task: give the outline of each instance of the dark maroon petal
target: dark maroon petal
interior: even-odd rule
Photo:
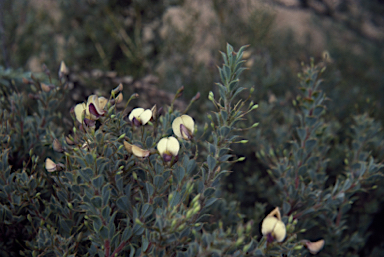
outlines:
[[[95,118],[99,118],[101,116],[97,111],[93,103],[90,103],[89,108],[89,112],[93,115],[97,117]]]
[[[132,124],[137,127],[141,126],[141,122],[134,117],[132,120]]]
[[[173,156],[168,154],[163,154],[163,158],[164,162],[170,162],[171,161]]]
[[[188,129],[182,124],[180,124],[180,132],[184,139],[184,136],[190,140],[192,137],[192,136]]]
[[[267,236],[267,242],[270,243],[271,243],[275,240],[271,233],[268,233]]]

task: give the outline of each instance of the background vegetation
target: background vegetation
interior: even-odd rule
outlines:
[[[252,220],[259,222],[275,206],[286,207],[282,213],[287,216],[302,209],[286,199],[273,172],[286,157],[292,161],[285,168],[295,165],[295,159],[290,156],[298,150],[289,142],[302,140],[297,129],[305,126],[305,112],[300,107],[304,98],[297,75],[303,69],[301,62],[310,63],[310,57],[314,57],[319,68],[328,67],[321,75],[322,83],[320,88],[324,95],[324,108],[316,135],[317,139],[327,150],[319,149],[316,156],[323,160],[322,172],[325,184],[317,186],[323,190],[334,188],[334,198],[340,193],[335,185],[339,179],[344,187],[350,171],[356,169],[355,163],[369,163],[369,155],[377,166],[383,161],[382,125],[383,121],[384,88],[383,17],[384,4],[380,1],[232,1],[228,0],[196,1],[181,0],[155,1],[54,1],[0,0],[1,71],[2,109],[14,112],[11,101],[4,101],[16,91],[25,97],[13,100],[26,108],[18,111],[37,119],[26,122],[31,130],[14,133],[23,135],[8,154],[8,160],[14,172],[32,166],[30,149],[39,154],[41,162],[47,155],[46,150],[55,136],[72,131],[73,124],[68,110],[94,92],[105,95],[120,82],[124,83],[126,96],[139,91],[140,98],[131,102],[132,106],[169,105],[174,93],[184,85],[184,91],[178,104],[185,107],[193,96],[199,91],[204,99],[189,110],[197,122],[211,124],[202,114],[213,108],[212,102],[205,100],[210,90],[217,96],[221,94],[214,83],[221,80],[216,66],[221,66],[222,56],[218,50],[224,50],[228,41],[236,49],[249,43],[244,56],[246,70],[241,77],[242,86],[257,89],[250,100],[259,104],[259,109],[241,123],[244,128],[259,121],[259,128],[243,132],[243,137],[249,140],[247,147],[232,145],[233,151],[246,157],[248,161],[231,166],[232,173],[222,180],[220,194],[232,207],[244,215],[245,221]],[[383,250],[383,235],[378,229],[382,223],[383,201],[382,179],[361,182],[361,189],[345,197],[351,201],[343,211],[343,221],[336,226],[322,223],[327,215],[321,211],[313,217],[314,224],[302,224],[297,228],[315,228],[302,236],[315,241],[321,230],[327,245],[321,254],[330,255],[339,247],[340,256],[373,255]],[[60,96],[64,104],[50,103],[59,109],[44,116],[43,107],[35,106],[28,94],[37,94],[23,83],[21,77],[34,81],[26,71],[34,71],[35,79],[49,84],[56,83],[48,78],[49,71],[57,71],[58,65],[63,59],[70,70],[67,93]],[[39,119],[34,116],[35,108],[42,108]],[[259,235],[260,231],[255,223],[255,233]],[[27,140],[37,133],[39,137]],[[144,100],[146,94],[150,95],[148,101]],[[334,246],[332,242],[339,242],[340,246]],[[52,80],[57,76],[51,73]]]

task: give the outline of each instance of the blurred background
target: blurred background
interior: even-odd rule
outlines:
[[[191,110],[196,120],[203,121],[205,115],[200,115],[213,107],[206,99],[209,91],[216,92],[215,82],[220,80],[217,68],[222,62],[220,51],[224,51],[227,41],[237,49],[243,45],[249,45],[245,54],[245,65],[248,69],[241,78],[241,83],[248,87],[254,86],[256,92],[252,100],[260,104],[260,109],[250,122],[260,122],[261,134],[247,134],[253,140],[247,150],[239,149],[250,161],[246,164],[234,166],[232,175],[222,184],[227,198],[241,202],[240,209],[250,218],[261,219],[252,215],[260,214],[264,208],[282,204],[273,200],[273,190],[264,165],[257,160],[255,153],[262,149],[262,139],[271,142],[279,138],[269,139],[268,134],[277,123],[281,126],[294,120],[292,113],[284,107],[290,106],[297,94],[298,81],[297,74],[301,69],[301,62],[308,63],[311,56],[316,62],[327,67],[322,88],[328,97],[327,121],[334,121],[333,126],[340,128],[348,127],[352,122],[351,115],[367,114],[383,125],[384,117],[384,0],[378,0],[202,0],[51,0],[0,0],[0,66],[6,69],[30,71],[36,74],[50,70],[56,72],[62,59],[69,68],[72,91],[66,111],[76,103],[83,101],[92,92],[107,93],[122,81],[128,94],[139,91],[140,97],[134,104],[149,107],[154,104],[170,104],[174,92],[181,87],[186,87],[178,105],[183,106],[199,91],[203,99]],[[378,228],[383,224],[382,217],[384,213],[382,196],[384,192],[381,186],[371,195],[361,193],[362,200],[355,204],[351,217],[365,217],[360,220],[364,226],[362,246],[358,250],[363,255],[383,249],[384,237]],[[339,173],[344,158],[337,149],[337,144],[348,139],[348,131],[339,128],[338,142],[334,142],[333,158],[329,167],[330,185]],[[372,150],[374,157],[381,159],[384,155],[380,141]],[[257,188],[249,187],[253,183],[259,183]],[[262,201],[269,204],[255,204]],[[284,136],[284,127],[280,133]]]

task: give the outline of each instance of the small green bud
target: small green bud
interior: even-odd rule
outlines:
[[[34,196],[37,198],[42,194],[39,192]]]
[[[80,242],[82,240],[83,234],[84,233],[80,232],[77,237],[77,242]]]
[[[293,219],[293,216],[291,214],[288,219],[288,223],[292,223]]]
[[[298,232],[303,233],[307,231],[308,230],[304,229],[302,229]]]
[[[251,87],[250,92],[251,95],[254,91],[256,89],[253,87]]]
[[[71,209],[72,211],[73,207],[72,203],[68,202],[67,204],[70,209]]]
[[[177,229],[179,231],[181,231],[185,228],[185,224],[180,225]]]
[[[120,175],[124,172],[123,171],[119,171],[115,174]]]
[[[201,223],[195,223],[194,226],[197,227],[201,225]]]
[[[292,224],[295,225],[299,222],[298,221],[296,218],[295,220],[293,220]]]
[[[84,217],[85,219],[89,219],[89,218],[86,214]]]
[[[214,95],[212,91],[210,91],[209,94],[208,98],[210,101],[214,101]]]
[[[27,217],[28,221],[31,222],[32,222],[32,218],[30,214],[28,214]]]
[[[114,115],[113,113],[110,117],[113,119],[116,117],[115,113]]]
[[[193,199],[191,203],[192,205],[199,200],[199,199],[201,195],[200,193],[196,195]]]
[[[259,122],[255,123],[250,127],[253,128],[254,128],[258,126],[259,124]]]
[[[122,149],[124,146],[125,145],[120,145],[118,149],[118,151]]]
[[[243,247],[243,252],[246,253],[247,253],[251,246],[251,243],[248,244]]]
[[[171,202],[173,198],[173,193],[170,193],[168,197],[168,202]]]
[[[242,140],[240,141],[239,142],[239,143],[244,144],[248,143],[250,141],[248,140]]]
[[[44,224],[45,223],[43,219],[42,220],[41,218],[40,223],[41,228]]]
[[[132,172],[132,175],[135,180],[137,180],[137,174],[134,172]]]
[[[244,241],[244,237],[243,236],[239,238],[238,238],[235,244],[236,246],[237,247],[241,245]]]
[[[199,205],[194,208],[193,210],[193,214],[197,214],[201,209],[200,203]]]
[[[204,132],[208,129],[209,125],[206,123],[205,122],[204,128]]]
[[[119,171],[120,170],[124,169],[124,165],[122,165],[119,167]]]
[[[73,127],[73,131],[75,135],[77,130],[76,128],[77,127]]]
[[[344,162],[347,166],[349,163],[348,159],[346,158],[345,157]]]
[[[239,236],[243,235],[244,231],[244,227],[242,226],[238,226],[237,231],[237,235]]]
[[[32,253],[32,255],[33,257],[37,257],[37,251],[35,249]]]
[[[252,222],[248,222],[246,225],[246,233],[249,234],[251,232],[252,228]]]
[[[189,219],[190,219],[190,218],[193,214],[193,209],[192,209],[188,211],[186,215],[186,218]]]
[[[174,219],[171,224],[171,229],[175,227],[177,222],[177,221],[178,220]]]
[[[376,185],[372,186],[372,189],[377,189],[377,187],[379,186]]]
[[[88,227],[89,224],[88,221],[84,221],[84,225]]]
[[[29,155],[31,158],[33,153],[33,149],[32,147],[29,151]]]
[[[256,104],[253,106],[252,107],[250,110],[251,111],[258,108],[259,107],[258,104]]]
[[[135,220],[135,223],[141,225],[139,226],[144,226],[144,225],[137,217]]]
[[[298,245],[293,248],[295,250],[301,250],[303,247],[303,245]]]
[[[241,157],[236,161],[240,162],[245,160],[247,158],[243,157]]]

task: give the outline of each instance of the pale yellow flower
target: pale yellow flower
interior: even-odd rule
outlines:
[[[181,115],[183,116],[178,117],[173,121],[172,126],[173,131],[176,136],[183,139],[188,140],[192,139],[194,130],[194,121],[191,116],[185,115]]]
[[[284,241],[286,234],[286,229],[285,224],[281,221],[281,217],[280,212],[278,207],[276,207],[271,213],[267,215],[264,219],[262,223],[262,234],[267,237],[267,241],[271,243],[274,239],[278,242],[280,242]]]
[[[147,124],[148,122],[152,117],[152,111],[148,109],[146,110],[145,110],[142,108],[136,108],[132,110],[128,117],[129,121],[131,121],[136,127]]]
[[[57,166],[56,163],[55,163],[49,158],[47,158],[45,162],[45,168],[46,168],[48,172],[53,172],[57,170]]]
[[[158,143],[157,145],[157,149],[159,152],[159,153],[163,158],[165,162],[169,162],[171,161],[173,157],[177,157],[180,147],[180,145],[177,139],[176,138],[171,136],[171,137],[166,138],[162,138]]]

